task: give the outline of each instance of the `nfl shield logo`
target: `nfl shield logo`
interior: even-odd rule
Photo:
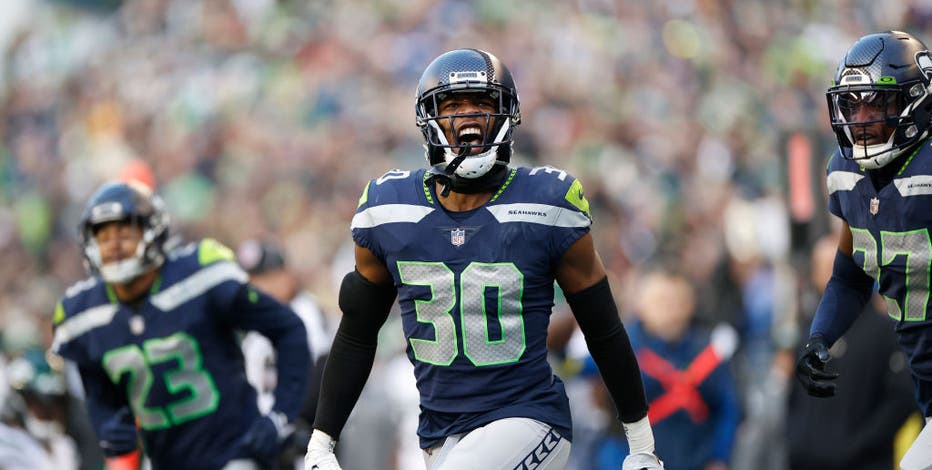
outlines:
[[[451,230],[451,243],[455,246],[462,246],[465,242],[465,230],[459,228]]]
[[[135,335],[140,335],[144,332],[145,328],[145,323],[142,317],[138,314],[132,316],[129,320],[129,325],[131,333]]]
[[[878,213],[879,209],[879,199],[875,197],[870,200],[870,203],[869,210],[872,215],[876,215]]]

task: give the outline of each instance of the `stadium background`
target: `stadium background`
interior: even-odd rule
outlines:
[[[440,52],[461,46],[491,50],[509,66],[519,87],[523,124],[517,131],[517,163],[531,165],[550,164],[567,170],[583,181],[593,209],[597,246],[610,271],[622,312],[631,309],[633,280],[655,259],[673,259],[701,287],[700,315],[734,324],[740,331],[749,364],[738,377],[746,384],[763,383],[775,351],[798,340],[799,290],[806,271],[810,244],[832,226],[824,206],[823,171],[834,141],[827,122],[824,93],[844,48],[866,32],[899,28],[932,42],[932,1],[693,0],[689,1],[533,0],[502,1],[358,0],[74,0],[70,1],[4,0],[0,19],[0,339],[7,355],[50,340],[50,316],[57,298],[69,284],[84,277],[76,227],[83,203],[101,181],[129,175],[151,180],[163,195],[179,232],[188,239],[211,236],[231,246],[253,236],[274,237],[284,245],[290,262],[311,290],[334,312],[338,281],[352,264],[348,225],[364,183],[389,169],[424,166],[421,135],[414,124],[414,88],[423,68]]]

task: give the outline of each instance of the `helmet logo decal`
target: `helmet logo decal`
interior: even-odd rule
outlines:
[[[915,60],[917,65],[927,80],[932,80],[932,57],[930,57],[930,53],[927,49],[916,53],[915,56]]]
[[[841,78],[841,85],[857,84],[864,83],[870,83],[870,77],[866,75],[856,74],[851,74],[845,76]]]
[[[123,217],[124,213],[123,206],[118,202],[108,202],[97,205],[91,209],[91,217],[92,221],[108,221],[117,219]]]
[[[449,83],[470,82],[477,82],[488,83],[488,78],[485,71],[461,71],[459,72],[450,72],[449,77]]]

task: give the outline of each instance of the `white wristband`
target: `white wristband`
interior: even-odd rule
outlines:
[[[330,435],[318,429],[314,429],[310,438],[308,445],[308,450],[322,450],[328,452],[333,453],[336,442]]]
[[[631,454],[644,453],[654,453],[654,438],[648,417],[646,416],[639,421],[632,423],[622,423]]]

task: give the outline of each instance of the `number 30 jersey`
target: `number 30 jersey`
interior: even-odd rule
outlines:
[[[354,241],[377,256],[390,271],[396,285],[409,358],[414,365],[422,412],[418,431],[422,447],[429,447],[447,435],[467,431],[497,419],[516,416],[533,418],[551,424],[567,438],[571,438],[569,407],[562,382],[554,375],[547,361],[546,337],[554,296],[554,273],[566,249],[590,230],[591,219],[581,183],[563,171],[549,167],[532,168],[511,168],[504,183],[487,204],[467,212],[449,212],[439,204],[433,185],[425,186],[426,169],[413,172],[394,170],[369,183],[361,198],[351,226]]]
[[[898,340],[908,357],[917,389],[917,396],[925,416],[932,416],[932,363],[927,336],[930,326],[930,272],[932,268],[932,162],[932,148],[928,139],[910,155],[891,183],[877,191],[869,175],[854,162],[843,158],[837,150],[829,162],[827,177],[830,211],[847,222],[851,229],[853,240],[853,257],[856,264],[877,281],[880,293],[886,301],[888,314],[895,322]]]
[[[240,330],[258,330],[279,345],[281,355],[288,358],[279,369],[280,379],[275,408],[293,420],[304,396],[309,355],[303,323],[290,309],[247,284],[247,275],[233,260],[233,253],[212,239],[178,249],[169,255],[149,293],[131,306],[118,301],[110,287],[94,277],[70,287],[56,309],[53,351],[76,363],[81,373],[89,412],[103,452],[109,456],[123,454],[137,448],[137,426],[141,433],[144,449],[155,468],[220,468],[231,459],[246,458],[241,441],[248,428],[259,416],[255,390],[247,382],[237,335]]]

